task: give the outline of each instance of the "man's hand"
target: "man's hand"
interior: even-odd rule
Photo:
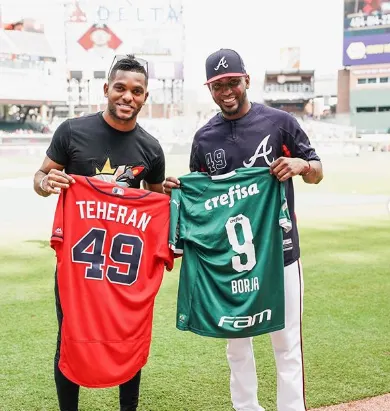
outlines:
[[[279,181],[283,182],[287,180],[292,177],[299,175],[305,172],[310,169],[309,163],[303,159],[297,158],[280,157],[272,163],[270,167],[270,173],[276,176]]]
[[[43,177],[42,182],[41,180],[40,186],[43,190],[49,194],[59,194],[62,189],[69,189],[70,185],[75,183],[75,180],[64,172],[56,169],[51,169],[47,175]]]
[[[170,196],[173,188],[179,188],[180,186],[180,182],[177,178],[173,177],[167,177],[163,184],[164,193]]]

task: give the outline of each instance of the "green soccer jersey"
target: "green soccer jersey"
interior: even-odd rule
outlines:
[[[177,328],[184,331],[188,330],[204,336],[227,338],[239,338],[253,336],[279,330],[284,328],[284,269],[282,228],[289,232],[291,224],[285,196],[284,185],[269,173],[269,168],[241,168],[227,174],[211,177],[205,173],[194,172],[181,177],[181,188],[172,191],[171,202],[170,245],[177,253],[183,252],[179,284],[177,308]]]

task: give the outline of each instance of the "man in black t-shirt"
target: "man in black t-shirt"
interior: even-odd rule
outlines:
[[[61,189],[66,189],[76,181],[68,174],[95,176],[107,181],[115,180],[121,185],[140,189],[142,181],[145,189],[163,194],[163,183],[165,176],[165,160],[163,151],[158,141],[137,124],[137,117],[148,96],[147,88],[148,76],[142,61],[128,57],[117,61],[109,74],[108,83],[104,85],[104,94],[107,99],[107,107],[105,111],[83,117],[66,120],[56,130],[41,167],[34,175],[34,189],[38,195],[45,197],[51,194],[58,194]],[[57,281],[55,281],[56,306],[59,328],[54,368],[60,411],[78,411],[79,386],[66,378],[58,368],[61,340],[61,327],[63,314],[60,303]],[[133,411],[137,410],[141,370],[129,381],[119,387],[121,411]]]

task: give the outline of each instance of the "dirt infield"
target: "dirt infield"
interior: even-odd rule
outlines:
[[[390,411],[390,394],[380,396],[351,402],[332,406],[318,408],[314,409],[310,409],[310,411]]]

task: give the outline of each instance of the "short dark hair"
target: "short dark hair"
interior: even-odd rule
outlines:
[[[110,72],[109,75],[108,82],[112,82],[115,77],[118,70],[137,72],[143,74],[145,77],[146,87],[148,84],[148,75],[146,70],[144,66],[140,64],[137,60],[129,58],[125,58],[120,60],[115,63]]]

